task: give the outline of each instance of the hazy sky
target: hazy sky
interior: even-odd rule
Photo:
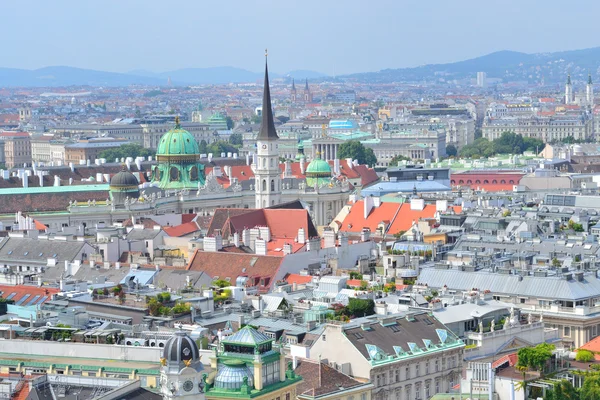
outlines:
[[[373,0],[220,0],[0,0],[0,66],[32,69],[45,66],[64,65],[120,72],[143,69],[159,72],[190,67],[234,66],[256,71],[262,70],[264,48],[269,47],[271,69],[281,73],[296,69],[310,69],[329,74],[339,74],[462,60],[504,49],[531,52],[566,50],[600,46],[600,39],[594,19],[600,12],[600,2],[575,0],[567,2],[552,0]]]

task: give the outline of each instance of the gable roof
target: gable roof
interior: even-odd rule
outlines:
[[[358,381],[343,373],[331,367],[324,363],[312,360],[302,359],[297,361],[297,366],[294,372],[303,378],[302,382],[297,386],[297,394],[301,399],[303,394],[310,397],[324,396],[338,392],[343,389],[349,389],[364,385],[366,386],[371,384]]]
[[[195,221],[191,221],[176,226],[170,227],[165,227],[164,229],[165,233],[171,237],[181,237],[201,230]]]
[[[277,256],[263,256],[252,254],[233,253],[223,252],[207,252],[196,250],[188,266],[188,270],[204,272],[214,279],[225,279],[229,278],[230,282],[235,283],[237,278],[242,276],[251,278],[248,286],[256,286],[260,284],[260,279],[264,279],[264,287],[267,288],[271,286],[274,277],[278,271],[281,264],[284,258]]]

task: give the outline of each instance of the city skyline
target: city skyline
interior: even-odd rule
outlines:
[[[186,68],[200,68],[230,66],[256,72],[260,70],[256,55],[268,47],[271,53],[272,70],[282,74],[297,69],[317,71],[327,75],[336,75],[459,61],[503,50],[510,50],[532,53],[589,48],[600,44],[594,37],[592,25],[578,24],[578,35],[565,35],[562,30],[546,28],[558,24],[580,21],[600,9],[600,5],[582,3],[568,8],[557,2],[546,2],[543,7],[510,1],[494,12],[492,20],[489,12],[470,0],[462,2],[461,7],[451,4],[440,3],[434,9],[419,3],[398,4],[390,1],[383,1],[373,14],[366,13],[358,1],[343,2],[344,8],[337,2],[323,4],[312,1],[304,2],[302,9],[270,1],[225,3],[201,4],[181,0],[168,8],[159,2],[132,1],[124,4],[114,1],[85,5],[69,0],[64,0],[52,4],[30,1],[0,5],[0,12],[11,17],[4,22],[5,32],[20,32],[0,39],[5,55],[1,67],[31,69],[60,65],[115,72],[142,70],[161,72]],[[473,41],[473,34],[486,40]]]

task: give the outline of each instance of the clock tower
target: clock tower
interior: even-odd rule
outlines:
[[[164,400],[187,399],[198,399],[203,400],[205,399],[202,375],[203,366],[200,360],[198,348],[195,342],[188,336],[186,332],[179,330],[166,342],[163,352],[163,356],[161,360],[160,383],[160,389]]]
[[[281,200],[281,172],[279,168],[279,163],[278,136],[275,128],[271,103],[268,73],[268,66],[266,62],[265,67],[264,90],[263,95],[261,128],[257,137],[257,155],[255,169],[255,208],[264,208],[275,205],[280,204]]]

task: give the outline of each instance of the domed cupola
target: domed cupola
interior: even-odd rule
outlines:
[[[140,194],[139,189],[139,183],[136,177],[132,173],[128,171],[125,165],[123,165],[121,171],[113,176],[110,182],[109,189],[112,200],[117,207],[124,204],[127,198],[133,199],[134,198],[138,199]]]
[[[175,127],[164,134],[159,141],[156,157],[158,164],[154,169],[152,173],[152,181],[158,183],[158,186],[163,189],[174,189],[197,188],[199,184],[204,185],[204,167],[200,162],[200,152],[198,144],[192,134],[186,130],[181,128],[179,117],[176,117],[175,123]]]
[[[316,185],[318,186],[322,186],[330,183],[332,175],[330,166],[326,161],[321,159],[318,153],[316,158],[312,160],[307,167],[305,175],[306,175],[306,182],[307,186],[312,187]]]
[[[254,387],[254,375],[252,371],[243,360],[233,359],[228,360],[224,360],[221,367],[219,369],[214,381],[214,387],[218,389],[229,390],[240,390],[244,388],[253,389]]]
[[[202,364],[198,362],[199,360],[199,352],[196,343],[183,331],[177,331],[166,343],[163,352],[163,363],[170,369],[174,368],[180,370],[186,367],[190,367],[197,370],[202,369]]]

